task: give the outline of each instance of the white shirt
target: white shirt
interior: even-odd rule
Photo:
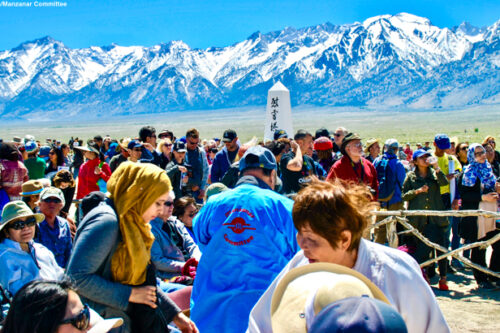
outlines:
[[[358,250],[358,257],[353,269],[363,274],[377,286],[386,296],[389,301],[404,319],[409,333],[432,332],[432,333],[451,332],[440,309],[434,294],[422,275],[420,267],[414,259],[404,252],[362,239]],[[272,283],[253,308],[250,314],[248,332],[253,333],[262,332],[272,332],[271,319],[271,305],[272,295],[276,287],[285,274],[292,269],[310,263],[304,255],[303,251],[299,251],[290,261]]]

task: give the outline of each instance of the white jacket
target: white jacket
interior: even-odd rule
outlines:
[[[377,286],[386,296],[389,301],[402,316],[410,333],[432,332],[434,333],[451,332],[440,309],[433,292],[427,283],[423,278],[420,267],[412,257],[401,251],[361,239],[357,260],[353,269],[363,274]],[[263,333],[272,332],[271,319],[271,305],[272,295],[277,285],[286,273],[292,269],[310,263],[301,250],[292,259],[276,278],[256,304],[250,314],[248,332],[253,333]]]

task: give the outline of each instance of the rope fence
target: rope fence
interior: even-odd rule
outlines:
[[[399,210],[397,211],[373,211],[372,214],[376,216],[381,216],[386,218],[369,226],[369,230],[374,229],[383,225],[387,225],[387,238],[391,247],[397,247],[397,236],[404,234],[412,234],[428,246],[443,253],[420,264],[421,267],[425,267],[450,256],[460,261],[470,267],[500,279],[500,273],[492,271],[485,267],[476,264],[472,262],[467,258],[463,257],[460,253],[466,250],[478,247],[485,249],[500,240],[500,233],[490,239],[485,241],[481,241],[465,245],[457,249],[451,251],[437,244],[430,241],[408,222],[407,216],[444,216],[448,217],[453,216],[461,217],[472,216],[483,216],[489,218],[500,219],[500,213],[481,210],[443,211],[417,210],[407,211],[409,210]],[[407,229],[397,234],[396,228],[397,222]]]

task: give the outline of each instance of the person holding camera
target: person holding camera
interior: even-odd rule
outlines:
[[[431,156],[431,152],[420,149],[413,153],[413,159],[415,166],[415,170],[408,173],[403,186],[402,196],[403,200],[409,202],[408,210],[436,210],[440,211],[444,210],[444,204],[441,198],[440,187],[449,183],[446,176],[439,167],[437,157]],[[446,247],[448,240],[446,239],[449,222],[446,217],[438,216],[414,216],[408,218],[411,225],[424,235],[430,241],[440,245]],[[418,263],[422,263],[429,259],[432,249],[419,240],[414,236],[406,237],[406,244],[411,255],[416,259]],[[447,269],[447,260],[443,259],[438,262],[440,276],[439,285],[439,289],[444,291],[448,290],[446,277]]]
[[[173,148],[173,158],[167,165],[165,169],[167,174],[171,181],[173,188],[174,193],[176,198],[181,198],[187,194],[187,185],[189,181],[190,175],[189,177],[190,172],[192,173],[190,166],[185,163],[185,156],[187,151],[185,143],[179,140],[174,143]]]
[[[376,170],[372,163],[363,157],[363,146],[361,142],[362,138],[358,134],[350,132],[344,137],[340,148],[342,155],[341,159],[334,163],[327,176],[326,180],[332,180],[337,178],[349,182],[353,182],[359,184],[364,184],[369,187],[370,192],[372,196],[372,201],[377,201],[378,197],[378,180]]]

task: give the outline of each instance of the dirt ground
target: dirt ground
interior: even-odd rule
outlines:
[[[463,270],[453,274],[448,274],[448,281],[449,291],[440,291],[437,287],[438,276],[432,279],[432,288],[436,295],[439,304],[450,327],[453,332],[500,332],[500,288],[495,290],[478,290],[471,270]]]

